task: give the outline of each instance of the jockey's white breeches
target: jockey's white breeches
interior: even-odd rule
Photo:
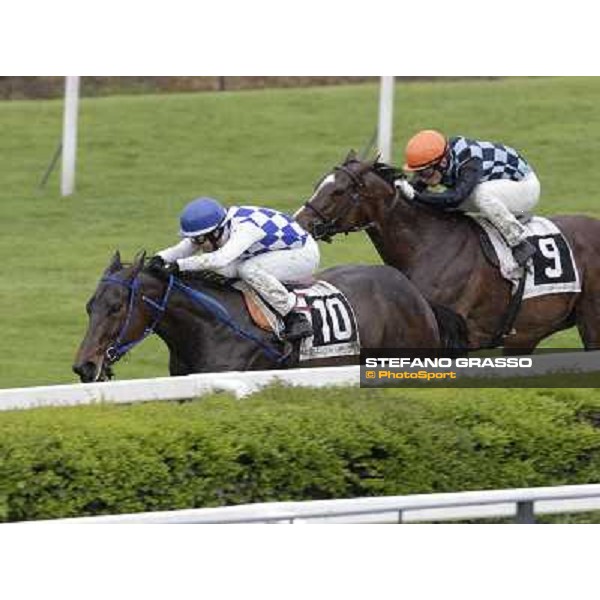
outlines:
[[[267,252],[245,260],[237,260],[216,271],[227,277],[233,278],[238,277],[245,281],[255,289],[280,315],[285,316],[293,309],[296,303],[296,296],[287,290],[282,283],[309,282],[319,266],[320,258],[319,244],[310,236],[303,247],[294,249],[278,250]]]
[[[522,181],[514,181],[506,179],[500,179],[483,182],[476,186],[471,196],[460,205],[459,210],[467,212],[477,212],[485,216],[500,232],[511,247],[515,246],[525,239],[526,231],[522,224],[514,216],[531,212],[540,199],[540,183],[535,173],[531,172]]]

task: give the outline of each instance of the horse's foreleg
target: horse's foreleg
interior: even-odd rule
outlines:
[[[181,362],[175,353],[171,351],[169,359],[169,372],[171,376],[181,376],[190,374],[191,372],[188,366]]]

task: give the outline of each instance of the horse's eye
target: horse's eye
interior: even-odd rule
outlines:
[[[111,315],[115,314],[120,311],[121,307],[121,305],[119,304],[113,304],[115,305],[110,305],[108,309],[108,314]]]

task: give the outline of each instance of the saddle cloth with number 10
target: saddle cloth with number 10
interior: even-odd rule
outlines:
[[[349,301],[340,290],[328,282],[320,280],[315,282],[308,287],[292,287],[299,301],[294,310],[305,314],[311,320],[314,332],[313,336],[302,340],[299,351],[299,362],[344,356],[352,356],[360,354],[360,345],[359,332],[354,311]],[[281,338],[284,328],[281,318],[272,310],[252,288],[242,281],[237,281],[233,286],[243,293],[249,312],[253,320],[259,327],[272,332]]]
[[[360,354],[360,344],[358,327],[353,308],[343,293],[331,283],[321,280],[316,282],[308,288],[294,290],[298,298],[296,310],[304,312],[311,320],[314,332],[313,336],[302,340],[299,358],[300,362],[319,359],[356,355]]]

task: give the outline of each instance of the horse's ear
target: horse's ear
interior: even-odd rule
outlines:
[[[137,276],[137,274],[141,271],[144,266],[146,255],[146,250],[141,250],[143,251],[138,252],[135,257],[133,262],[132,275],[133,278]]]
[[[122,269],[123,267],[119,250],[116,250],[105,272],[107,274],[111,274]]]
[[[344,163],[352,162],[357,160],[357,155],[355,150],[353,149],[351,149],[346,157],[344,161]]]
[[[362,163],[361,172],[366,172],[372,170],[376,165],[380,164],[380,159],[381,155],[379,153],[372,159],[367,160]]]

